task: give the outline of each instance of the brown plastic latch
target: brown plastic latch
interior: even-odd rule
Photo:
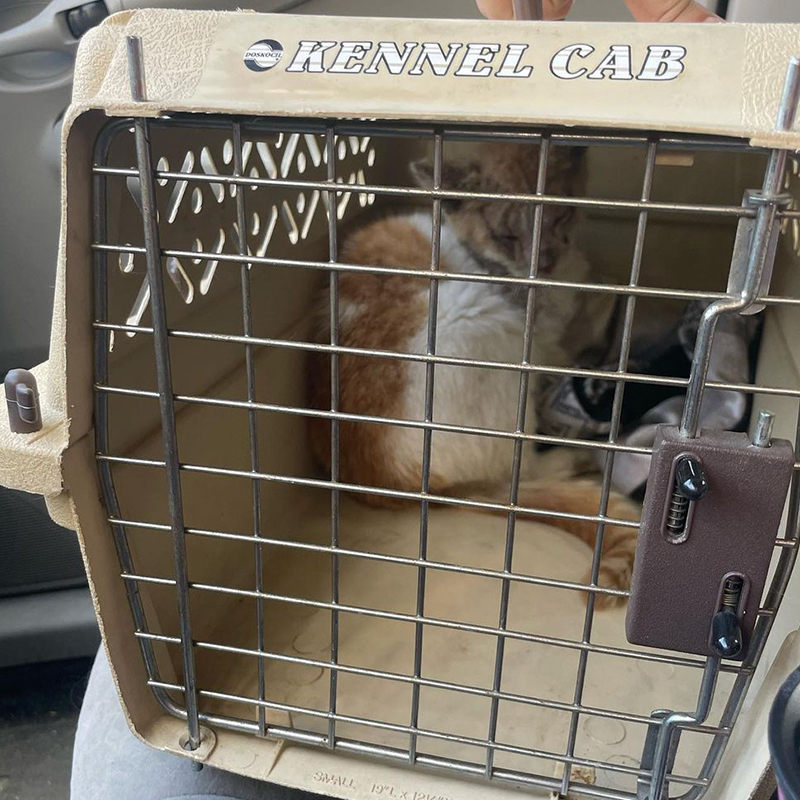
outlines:
[[[8,411],[9,427],[13,433],[31,433],[39,431],[42,427],[42,423],[38,390],[36,379],[32,373],[23,369],[15,369],[8,372],[4,380],[5,393]]]
[[[683,438],[676,427],[660,426],[656,437],[638,541],[626,625],[627,636],[630,643],[700,655],[742,660],[746,656],[774,549],[795,460],[791,442],[771,438],[772,414],[762,413],[752,441],[743,433],[703,431],[694,439]]]

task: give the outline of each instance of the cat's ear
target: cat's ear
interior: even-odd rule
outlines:
[[[576,147],[553,147],[550,152],[547,177],[547,193],[571,196],[581,192],[580,179],[585,158],[585,149]]]
[[[445,190],[466,191],[477,191],[480,187],[480,167],[475,164],[467,164],[445,161],[442,165],[442,178],[441,185]],[[427,189],[434,188],[434,163],[429,157],[411,163],[410,167],[411,173],[417,185],[422,188]],[[457,200],[446,200],[445,204],[451,208],[456,208],[461,202]]]
[[[432,160],[425,158],[410,163],[410,172],[416,184],[421,188],[432,188],[434,181],[434,166]]]

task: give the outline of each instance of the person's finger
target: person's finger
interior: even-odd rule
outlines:
[[[484,16],[490,19],[513,19],[513,9],[512,0],[477,0],[477,4],[479,9]]]
[[[491,19],[514,19],[513,0],[477,0],[478,7],[482,14]],[[544,14],[546,19],[552,20],[563,19],[569,12],[575,0],[544,0]]]
[[[722,22],[721,18],[709,11],[694,0],[624,0],[635,19],[641,22]]]
[[[560,20],[565,18],[569,13],[574,3],[574,0],[545,0],[544,5],[544,10],[545,18],[551,20]]]

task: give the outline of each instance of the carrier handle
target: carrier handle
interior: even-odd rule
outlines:
[[[543,0],[513,0],[514,19],[518,20],[535,21],[540,21],[544,20]]]

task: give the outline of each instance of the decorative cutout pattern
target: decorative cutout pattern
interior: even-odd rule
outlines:
[[[274,204],[271,208],[270,218],[261,243],[256,253],[257,257],[264,257],[271,241],[278,221],[278,212],[277,208]]]
[[[314,190],[311,196],[301,234],[301,239],[305,240],[309,233],[311,225],[313,222],[321,194],[319,190]]]
[[[188,185],[188,182],[184,180],[178,180],[175,184],[168,204],[167,213],[167,221],[170,225],[175,221]],[[187,151],[185,158],[180,170],[181,173],[192,173],[195,161],[193,151]]]
[[[185,303],[190,304],[194,297],[194,288],[179,259],[174,257],[167,258],[167,272],[169,276]]]
[[[795,193],[800,182],[800,160],[795,156],[790,156],[784,183],[784,188],[793,196],[788,209],[797,210],[798,206]],[[800,257],[800,218],[792,217],[794,218],[785,218],[782,222],[781,232],[785,235],[790,233],[791,237],[791,244],[795,255]]]
[[[200,282],[200,292],[203,296],[208,293],[219,262],[216,260],[208,260]],[[211,252],[218,253],[222,253],[226,239],[225,233],[223,229],[219,229],[216,241]]]
[[[132,272],[135,265],[135,255],[132,253],[119,253],[119,267],[121,272],[125,274]]]
[[[288,187],[270,188],[251,186],[263,199],[267,191],[275,195],[274,202],[248,209],[247,252],[263,258],[279,242],[293,246],[308,238],[320,210],[328,217],[328,194],[322,191]],[[240,234],[235,219],[235,206],[220,208],[227,198],[236,198],[237,185],[206,181],[200,182],[158,177],[157,185],[167,188],[166,223],[180,233],[184,222],[194,217],[202,224],[205,215],[212,217],[213,245],[207,251],[202,240],[209,241],[201,230],[190,246],[182,247],[198,253],[222,253],[226,246],[240,252]],[[245,140],[242,145],[243,173],[251,178],[324,180],[327,155],[324,137],[315,134],[282,133],[259,140]],[[167,275],[183,301],[190,305],[198,294],[204,296],[210,291],[219,262],[215,259],[198,257],[184,260],[169,258],[166,262]],[[338,182],[350,185],[366,185],[368,172],[376,163],[376,152],[369,137],[336,137],[335,148],[337,162]],[[186,150],[178,172],[211,176],[231,175],[234,162],[233,140],[228,138],[220,143],[208,144],[197,151]],[[366,192],[355,194],[337,191],[336,218],[343,221],[349,209],[365,208],[375,202],[375,195]],[[127,317],[128,324],[138,326],[150,302],[146,277]],[[138,177],[128,177],[126,187],[141,212],[141,195]],[[134,254],[120,254],[119,269],[126,274],[134,272]],[[155,166],[158,172],[170,172],[170,161],[162,155]],[[226,227],[218,227],[220,214],[230,221]],[[196,228],[197,222],[185,222]]]

